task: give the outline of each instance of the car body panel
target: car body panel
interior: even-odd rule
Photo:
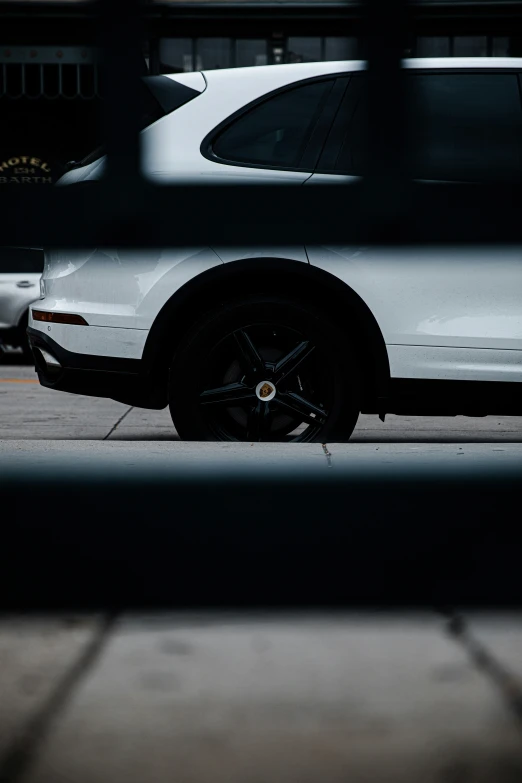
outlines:
[[[502,248],[473,247],[462,249],[439,247],[374,248],[333,246],[307,248],[310,263],[335,275],[352,288],[366,303],[376,318],[388,349],[392,377],[449,377],[462,380],[472,379],[473,367],[477,367],[476,376],[483,380],[502,381],[522,380],[522,309],[520,305],[522,286],[522,247]],[[420,350],[398,351],[399,346],[415,347]],[[465,350],[469,348],[469,359],[465,360]],[[480,358],[473,352],[481,350]],[[518,376],[514,369],[519,364]],[[455,350],[443,352],[442,348]]]
[[[522,346],[522,311],[519,304],[522,287],[522,248],[401,248],[338,246],[264,248],[258,244],[260,234],[249,248],[221,247],[135,250],[51,251],[46,255],[45,298],[40,304],[43,309],[78,313],[94,326],[114,331],[109,340],[116,357],[140,357],[144,338],[162,307],[184,284],[214,266],[251,258],[290,258],[323,269],[354,290],[368,306],[382,332],[388,351],[392,377],[467,380],[521,380]],[[315,184],[356,182],[358,177],[227,164],[203,156],[201,142],[219,124],[251,102],[278,89],[314,77],[354,72],[364,69],[364,62],[318,63],[222,70],[185,75],[202,93],[141,132],[142,162],[145,175],[155,181],[198,184],[273,183],[311,186]],[[407,60],[404,66],[411,69],[478,70],[509,70],[522,73],[522,59],[490,58],[449,58]],[[70,172],[59,181],[61,185],[99,178],[103,172],[104,159]],[[103,350],[93,330],[92,345],[83,344],[82,352],[89,353]],[[60,340],[77,327],[63,327],[63,332],[53,332]],[[126,344],[136,330],[136,349]],[[125,340],[115,336],[125,328],[130,334]],[[198,221],[205,218],[195,215],[195,236]],[[35,321],[34,327],[43,331],[44,326]]]
[[[129,359],[140,359],[149,333],[149,329],[132,329],[104,326],[88,326],[57,324],[56,323],[48,324],[33,320],[31,308],[28,326],[39,331],[52,339],[67,351],[84,355],[107,357],[115,357]]]
[[[37,273],[14,272],[16,273],[0,273],[0,330],[16,328],[27,311],[31,303],[35,301],[40,295],[39,283],[41,275]]]
[[[250,259],[273,258],[286,259],[299,262],[308,263],[308,260],[305,247],[304,246],[274,247],[259,246],[246,248],[240,247],[215,247],[215,251],[224,263]]]
[[[201,153],[201,141],[222,122],[251,102],[277,89],[300,82],[304,79],[350,71],[362,67],[361,63],[343,63],[311,63],[302,65],[268,66],[240,69],[227,69],[204,72],[208,87],[197,99],[188,103],[175,112],[159,120],[142,133],[142,168],[147,178],[162,183],[189,180],[193,184],[201,183],[216,184],[303,184],[312,172],[280,170],[244,165],[233,165],[206,158]],[[216,101],[216,94],[220,95],[220,100]]]
[[[345,246],[314,247],[307,247],[310,263],[335,275],[355,290],[368,305],[375,315],[387,344],[522,350],[522,309],[520,305],[522,286],[522,247],[491,250],[483,247],[455,248],[396,247],[392,248]]]
[[[522,351],[512,350],[426,346],[392,345],[387,344],[391,378],[447,380],[458,381],[522,382]]]
[[[46,262],[44,272],[45,299],[38,304],[41,309],[72,313],[83,316],[89,325],[141,330],[150,328],[159,310],[178,289],[196,275],[222,263],[219,257],[209,248],[145,249],[98,249],[91,250],[58,250],[46,251]],[[34,328],[40,328],[35,321]]]

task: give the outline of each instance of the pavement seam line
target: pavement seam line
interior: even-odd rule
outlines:
[[[124,413],[117,421],[111,429],[103,439],[104,440],[108,440],[112,434],[122,422],[131,411],[133,410],[134,406],[130,406]]]
[[[332,467],[332,456],[328,449],[327,444],[323,443],[322,446],[323,451],[326,457],[327,463],[327,467]]]
[[[492,653],[488,647],[472,634],[468,623],[463,616],[450,611],[446,627],[449,634],[464,651],[477,670],[485,675],[494,686],[515,719],[519,728],[522,729],[522,682]]]
[[[115,612],[104,616],[90,640],[62,677],[42,706],[27,722],[17,738],[0,758],[0,783],[19,783],[25,779],[30,768],[34,763],[39,752],[43,748],[52,728],[82,681],[94,667],[104,650],[111,635],[117,616]]]

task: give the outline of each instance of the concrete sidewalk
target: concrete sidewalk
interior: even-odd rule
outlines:
[[[33,367],[0,365],[0,440],[110,440],[133,441],[178,441],[168,410],[152,411],[129,407],[113,401],[56,392],[39,386]],[[494,417],[476,418],[454,417],[425,417],[387,416],[384,424],[376,416],[361,415],[350,444],[420,443],[522,443],[522,417]]]
[[[262,783],[318,783],[518,783],[522,778],[521,692],[522,662],[522,616],[472,616],[471,633],[449,636],[439,616],[311,615],[242,615],[206,613],[108,617],[0,621],[0,781],[32,783],[122,781],[129,783]]]
[[[0,619],[0,783],[97,783],[105,780],[129,783],[403,783],[521,783],[522,774],[522,615],[471,616],[471,633],[448,634],[444,620],[437,615],[387,616],[375,614],[291,615],[176,614],[134,617],[124,613],[113,615]],[[143,411],[113,402],[49,391],[38,386],[31,367],[0,366],[0,464],[18,469],[67,464],[81,471],[87,466],[120,466],[132,477],[148,469],[210,464],[304,465],[322,471],[338,465],[382,468],[409,465],[516,466],[522,465],[522,419],[508,417],[479,419],[387,417],[385,425],[375,417],[362,416],[350,444],[270,444],[210,444],[178,442],[167,411]],[[22,574],[32,588],[31,573]],[[15,514],[6,523],[16,525]]]
[[[255,466],[264,470],[278,466],[298,469],[315,468],[319,471],[330,468],[373,470],[375,474],[390,469],[440,469],[447,474],[454,469],[478,469],[513,468],[522,470],[522,443],[392,443],[370,443],[327,444],[326,451],[321,444],[220,443],[108,440],[0,440],[0,463],[11,469],[28,468],[35,476],[42,467],[58,474],[64,467],[78,471],[100,470],[105,466],[112,474],[116,468],[125,472],[127,476],[134,474],[139,478],[146,471],[156,470],[162,472],[175,468],[193,467],[203,474],[209,469],[244,466]]]

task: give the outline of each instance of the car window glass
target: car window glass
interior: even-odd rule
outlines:
[[[414,76],[412,102],[415,109],[412,129],[419,144],[412,162],[414,176],[426,179],[445,179],[478,181],[506,177],[520,170],[520,151],[522,120],[517,76],[513,74],[435,74]]]
[[[342,80],[345,87],[344,95],[338,107],[326,141],[323,148],[318,165],[318,170],[323,171],[330,171],[335,168],[336,161],[339,153],[339,147],[352,123],[354,113],[360,98],[362,78],[357,76],[351,78]]]
[[[333,81],[329,80],[309,84],[280,93],[252,109],[236,120],[214,140],[212,148],[215,155],[224,160],[243,163],[279,167],[298,167],[309,139],[322,108]]]
[[[521,171],[522,112],[517,79],[515,74],[439,74],[411,74],[410,105],[412,109],[411,120],[411,172],[413,177],[420,179],[460,181],[489,181],[515,175]],[[335,170],[361,175],[364,165],[365,121],[365,103],[363,98],[359,103],[336,162]]]
[[[43,272],[44,260],[44,255],[42,250],[29,248],[3,247],[0,250],[0,273],[9,274],[14,274],[18,273],[25,274],[40,274]]]

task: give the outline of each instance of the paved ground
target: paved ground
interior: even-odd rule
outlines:
[[[133,616],[0,621],[0,717],[4,730],[0,747],[0,781],[29,783],[124,781],[128,783],[259,783],[275,779],[281,783],[419,783],[519,783],[522,778],[522,727],[520,709],[522,665],[522,616],[472,616],[469,629],[457,636],[447,634],[440,616],[381,617],[358,615],[310,616],[173,615]]]
[[[0,365],[0,440],[73,440],[172,441],[177,439],[168,410],[152,411],[129,407],[113,401],[60,393],[40,387],[33,369],[25,365]],[[425,417],[387,416],[384,424],[376,417],[362,414],[348,448],[353,451],[353,444],[483,444],[522,444],[522,417],[488,417],[482,418],[450,417]]]
[[[376,615],[294,616],[172,615],[144,616],[113,616],[0,618],[0,783],[93,783],[106,780],[130,783],[262,783],[346,783],[521,783],[522,774],[522,615],[471,617],[469,632],[455,624],[452,635],[438,614],[389,617]],[[323,468],[340,463],[399,466],[423,461],[431,465],[522,465],[522,419],[504,417],[479,419],[388,417],[384,425],[376,417],[362,416],[350,444],[328,444],[327,454],[320,444],[183,444],[178,441],[167,412],[142,411],[110,401],[57,393],[39,387],[31,367],[0,364],[0,466],[51,465],[65,459],[83,469],[83,464],[117,464],[139,472],[143,467],[260,460],[269,464],[292,461]]]
[[[321,444],[273,444],[181,443],[144,441],[56,440],[6,440],[0,440],[0,470],[2,464],[14,469],[22,467],[56,469],[61,472],[64,465],[79,472],[91,468],[99,470],[105,465],[112,474],[113,469],[124,470],[128,479],[135,472],[139,477],[144,470],[164,472],[175,466],[194,468],[201,476],[208,475],[208,470],[253,466],[269,469],[282,465],[300,470],[315,466],[319,470],[338,466],[347,470],[363,468],[367,476],[377,471],[441,468],[446,471],[499,467],[519,468],[522,477],[522,443],[388,443],[328,444],[326,455]]]

